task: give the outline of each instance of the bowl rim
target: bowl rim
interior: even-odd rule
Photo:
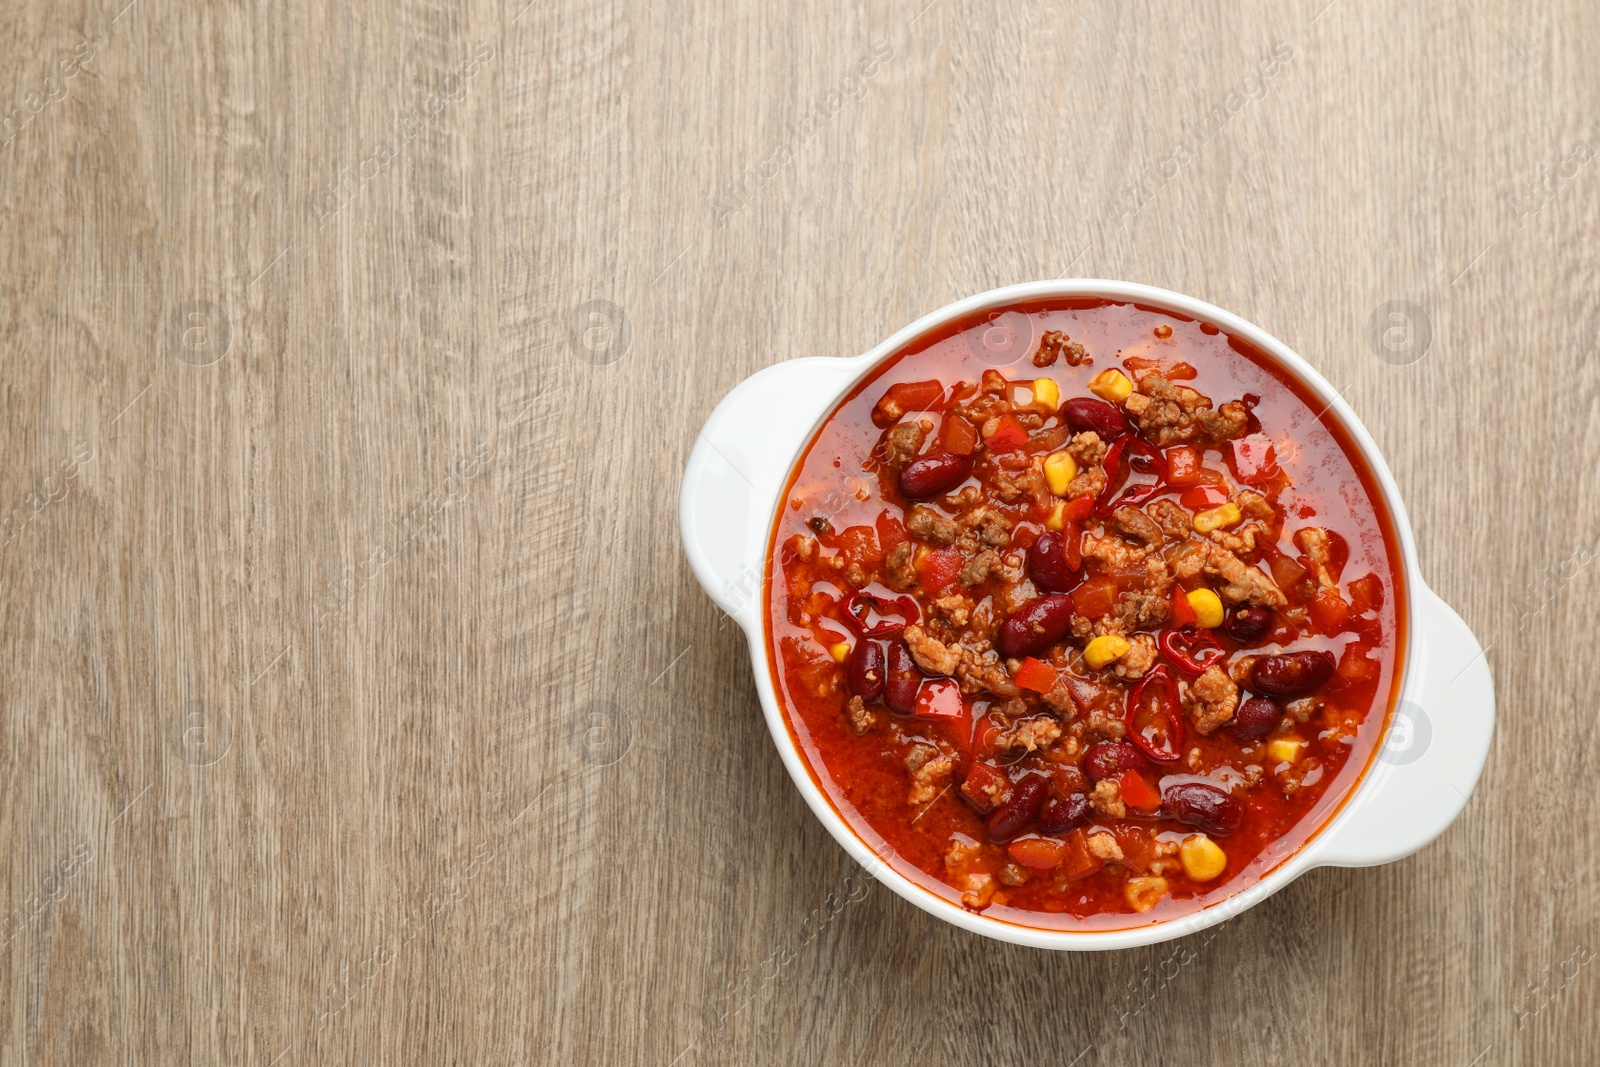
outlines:
[[[1387,736],[1397,707],[1416,696],[1422,673],[1418,666],[1420,597],[1430,595],[1420,577],[1412,526],[1395,480],[1375,440],[1338,390],[1312,365],[1281,340],[1238,315],[1192,296],[1140,283],[1108,279],[1074,278],[1020,283],[991,289],[953,302],[919,317],[860,355],[843,360],[856,365],[834,391],[783,463],[783,478],[761,534],[759,567],[764,574],[784,491],[810,443],[842,399],[887,358],[943,326],[982,311],[1003,311],[1015,305],[1054,299],[1095,298],[1146,305],[1210,323],[1252,345],[1326,405],[1323,415],[1332,415],[1356,447],[1389,513],[1399,556],[1404,602],[1400,675],[1378,736]],[[1359,775],[1295,851],[1256,878],[1254,883],[1218,902],[1181,916],[1117,928],[1079,931],[1043,928],[967,910],[903,875],[862,838],[821,787],[788,724],[770,659],[765,582],[746,627],[753,664],[769,726],[792,778],[812,810],[838,843],[877,879],[910,903],[965,930],[1011,943],[1051,949],[1087,950],[1135,947],[1197,932],[1251,908],[1318,865],[1318,854],[1335,836],[1364,798],[1374,797],[1395,768],[1380,759],[1383,743],[1375,745]]]

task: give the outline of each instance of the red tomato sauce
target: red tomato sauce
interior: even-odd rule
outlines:
[[[1373,758],[1400,682],[1405,616],[1398,544],[1377,483],[1322,402],[1260,352],[1208,324],[1137,304],[1077,299],[1027,305],[949,325],[884,360],[820,425],[791,475],[771,534],[765,617],[769,660],[789,728],[816,782],[849,825],[881,858],[929,892],[988,916],[1032,927],[1101,931],[1169,920],[1232,897],[1290,857],[1329,819]],[[1065,408],[1085,399],[1114,407],[1128,431],[1104,436]],[[1110,370],[1135,390],[1120,399]]]

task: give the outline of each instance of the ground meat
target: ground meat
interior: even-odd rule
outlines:
[[[1220,546],[1211,545],[1204,566],[1205,573],[1222,579],[1226,584],[1216,591],[1222,599],[1231,604],[1246,603],[1281,608],[1287,604],[1287,599],[1270,577],[1258,568],[1247,565],[1236,556]]]
[[[985,370],[981,376],[981,389],[983,393],[1004,396],[1008,390],[1009,384],[1006,378],[998,370],[991,368]]]
[[[1152,503],[1147,510],[1149,515],[1166,536],[1175,541],[1184,541],[1193,531],[1191,514],[1173,501],[1168,499],[1161,499]]]
[[[908,796],[909,804],[924,804],[933,801],[949,784],[949,780],[955,768],[955,762],[950,756],[940,755],[924,764],[916,771],[912,773],[912,787]]]
[[[1254,665],[1263,657],[1256,655],[1248,655],[1238,658],[1229,664],[1228,671],[1230,678],[1238,685],[1247,689],[1251,687],[1251,677]]]
[[[1289,701],[1284,706],[1286,713],[1302,724],[1309,720],[1311,716],[1323,708],[1324,702],[1319,697],[1309,696]]]
[[[1085,496],[1097,498],[1103,493],[1107,483],[1107,476],[1102,468],[1097,466],[1081,469],[1068,485],[1064,498],[1071,499]]]
[[[1105,862],[1119,862],[1124,859],[1124,855],[1114,836],[1104,830],[1088,835],[1086,843],[1091,854]]]
[[[1086,533],[1081,540],[1081,554],[1085,560],[1098,560],[1108,570],[1131,571],[1141,566],[1148,555],[1148,550],[1133,546],[1116,537],[1103,537]]]
[[[1112,613],[1099,621],[1105,625],[1094,627],[1098,632],[1128,634],[1141,630],[1154,630],[1165,624],[1170,616],[1171,602],[1166,595],[1159,593],[1130,592],[1121,595]]]
[[[1276,519],[1276,514],[1272,506],[1263,495],[1251,490],[1241,490],[1234,498],[1244,518],[1257,520],[1271,525]]]
[[[887,461],[891,466],[898,467],[903,466],[917,455],[925,439],[926,431],[918,422],[900,424],[891,428],[886,435],[885,452]]]
[[[1205,670],[1188,688],[1186,703],[1188,713],[1196,731],[1203,736],[1209,735],[1233,718],[1239,702],[1239,689],[1220,666],[1213,665]]]
[[[870,582],[870,575],[857,563],[850,563],[846,568],[844,574],[845,579],[852,587],[861,588]]]
[[[1146,633],[1139,633],[1130,638],[1130,650],[1117,660],[1114,667],[1114,673],[1119,677],[1132,680],[1140,678],[1155,665],[1158,654],[1154,638]]]
[[[1185,442],[1212,444],[1242,436],[1248,428],[1248,410],[1237,401],[1224,404],[1220,410],[1213,411],[1211,400],[1190,387],[1175,385],[1156,372],[1145,375],[1124,403],[1125,408],[1138,422],[1141,434],[1158,447]]]
[[[1076,703],[1071,699],[1070,691],[1064,682],[1059,678],[1051,689],[1041,695],[1042,702],[1053,711],[1063,717],[1070,719],[1076,714]]]
[[[933,601],[931,606],[934,616],[954,627],[965,626],[971,615],[973,605],[971,600],[959,594],[951,594]]]
[[[1089,798],[1094,810],[1107,817],[1120,819],[1126,817],[1126,803],[1120,796],[1120,789],[1116,780],[1106,779],[1097,783]]]
[[[954,671],[963,692],[969,694],[985,691],[1004,697],[1014,697],[1019,695],[1020,691],[1003,665],[999,661],[997,653],[990,651],[980,655],[970,649],[961,648],[960,657]]]
[[[958,581],[964,587],[974,586],[985,580],[991,571],[999,568],[1001,564],[1000,556],[992,549],[985,549],[966,561],[959,572]]]
[[[1044,479],[1042,473],[1030,467],[1013,474],[1000,467],[995,467],[989,480],[997,493],[1004,502],[1013,503],[1023,498],[1037,495],[1044,488]]]
[[[1160,526],[1143,512],[1134,507],[1122,506],[1113,511],[1112,521],[1119,532],[1132,537],[1141,542],[1147,547],[1156,547],[1163,543],[1164,535]]]
[[[920,626],[913,624],[905,628],[904,637],[914,660],[926,673],[949,676],[953,674],[961,659],[962,650],[959,644],[947,646],[929,634]]]
[[[858,735],[864,734],[877,724],[878,718],[876,712],[868,709],[860,696],[852,696],[846,708],[847,717],[853,731]]]
[[[1305,527],[1295,533],[1293,540],[1306,554],[1321,586],[1329,588],[1336,587],[1337,583],[1331,572],[1332,556],[1331,542],[1328,534],[1324,529],[1317,527]]]
[[[1259,541],[1270,543],[1275,540],[1259,523],[1252,522],[1236,530],[1218,529],[1213,531],[1208,535],[1211,541],[1226,550],[1240,556],[1250,555],[1255,552]]]
[[[1095,431],[1084,431],[1075,435],[1065,449],[1081,469],[1100,465],[1108,451],[1108,447]]]
[[[910,542],[903,542],[895,547],[889,554],[886,561],[887,583],[896,590],[908,590],[915,586],[918,580],[913,565],[914,548]]]
[[[960,521],[961,525],[975,530],[979,539],[983,544],[993,547],[1001,547],[1009,544],[1012,524],[1004,515],[991,509],[981,508],[963,515]]]
[[[929,543],[939,545],[949,545],[956,541],[960,533],[960,529],[956,522],[945,517],[930,507],[919,505],[912,508],[906,519],[906,528],[914,536]]]
[[[815,556],[818,545],[816,539],[803,534],[795,534],[790,540],[789,545],[797,558],[801,561],[809,562]]]
[[[1062,736],[1062,728],[1055,719],[1047,715],[1040,715],[1021,720],[997,735],[994,740],[996,747],[1003,751],[1024,751],[1030,753],[1048,748]]]
[[[1088,359],[1088,353],[1082,344],[1071,342],[1067,334],[1061,331],[1048,331],[1042,336],[1039,348],[1032,357],[1032,361],[1035,366],[1041,368],[1052,366],[1060,357],[1070,366],[1080,366]]]
[[[1080,741],[1087,744],[1100,740],[1120,740],[1125,736],[1126,730],[1123,715],[1119,712],[1114,712],[1098,708],[1091,708],[1085,717],[1073,725],[1081,732]]]

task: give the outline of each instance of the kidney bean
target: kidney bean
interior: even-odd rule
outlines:
[[[1312,692],[1330,679],[1335,671],[1335,661],[1329,653],[1321,651],[1302,651],[1261,657],[1252,667],[1252,688],[1258,692],[1278,696],[1299,696]]]
[[[1054,835],[1063,834],[1087,822],[1090,811],[1090,803],[1087,797],[1079,792],[1064,798],[1051,798],[1042,808],[1037,826],[1041,833]]]
[[[875,701],[884,693],[886,674],[886,660],[883,647],[879,642],[863,638],[857,642],[850,654],[847,664],[847,681],[852,692],[867,702]]]
[[[1226,625],[1227,633],[1241,643],[1246,645],[1253,644],[1270,631],[1274,622],[1271,612],[1263,608],[1251,606],[1237,608],[1230,616]]]
[[[1237,710],[1233,719],[1226,728],[1226,732],[1235,740],[1242,742],[1252,742],[1269,735],[1281,719],[1283,712],[1277,703],[1267,697],[1253,696],[1243,702]]]
[[[1162,793],[1162,811],[1164,815],[1184,824],[1214,835],[1223,836],[1237,829],[1243,817],[1243,805],[1224,790],[1207,784],[1190,782],[1168,786]]]
[[[1128,770],[1142,769],[1148,766],[1148,761],[1142,752],[1133,744],[1125,742],[1101,741],[1090,746],[1085,755],[1082,765],[1083,772],[1093,781],[1116,777]]]
[[[1069,629],[1074,607],[1071,597],[1064,594],[1050,594],[1033,599],[1024,604],[1003,623],[996,634],[995,645],[1003,657],[1018,658],[1037,654],[1063,638]]]
[[[1052,592],[1065,592],[1079,581],[1079,572],[1067,562],[1065,551],[1065,540],[1061,532],[1047,531],[1037,538],[1029,550],[1029,573],[1036,586]]]
[[[930,499],[956,487],[970,475],[972,467],[972,457],[959,456],[946,452],[935,452],[908,462],[901,470],[899,476],[899,486],[903,495],[912,500]]]
[[[1095,398],[1080,397],[1066,401],[1061,408],[1061,417],[1070,429],[1079,432],[1092,430],[1109,442],[1130,432],[1131,428],[1125,416],[1109,403]]]
[[[987,836],[994,842],[1001,843],[1008,841],[1023,832],[1038,813],[1048,794],[1047,779],[1037,775],[1029,775],[1016,784],[1009,799],[986,818],[985,828]]]
[[[897,640],[890,644],[887,654],[884,700],[891,710],[905,714],[913,710],[922,676],[907,645],[902,641]]]

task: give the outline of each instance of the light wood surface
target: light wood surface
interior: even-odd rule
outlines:
[[[1580,1064],[1600,1045],[1595,614],[1600,317],[1599,12],[1584,2],[1133,4],[722,5],[473,0],[352,7],[295,0],[17,0],[0,15],[0,583],[0,742],[0,1063],[521,1063]],[[1425,576],[1481,635],[1499,687],[1499,735],[1472,805],[1439,843],[1379,870],[1317,870],[1239,919],[1175,944],[1103,956],[1049,955],[962,935],[867,881],[802,806],[761,722],[743,640],[693,582],[675,533],[677,481],[698,426],[724,392],[749,373],[791,356],[856,354],[923,312],[1000,283],[1070,275],[1128,278],[1196,294],[1255,321],[1307,356],[1347,395],[1387,454],[1413,517]],[[1373,348],[1373,315],[1390,300],[1412,303],[1413,349]]]

